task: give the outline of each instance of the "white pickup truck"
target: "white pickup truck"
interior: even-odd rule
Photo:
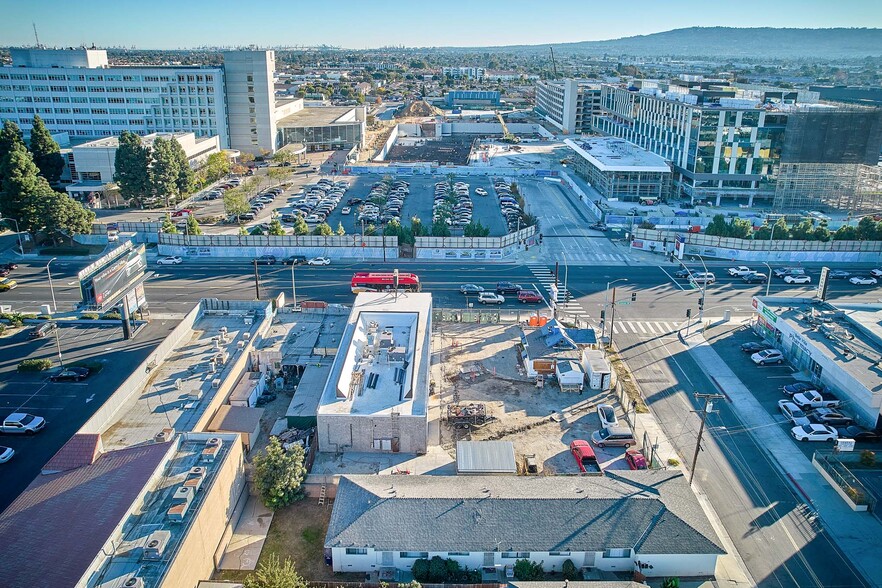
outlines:
[[[0,433],[11,434],[26,434],[31,435],[37,433],[45,427],[46,421],[41,417],[32,415],[25,413],[13,413],[4,419],[0,428]]]
[[[813,390],[793,395],[793,402],[802,409],[827,408],[834,408],[839,406],[840,401],[833,397],[823,395],[817,391]]]

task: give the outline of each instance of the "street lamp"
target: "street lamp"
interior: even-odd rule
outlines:
[[[24,254],[22,241],[21,236],[21,232],[19,228],[18,222],[16,219],[9,217],[0,217],[0,221],[5,220],[12,220],[15,224],[16,230],[19,246],[20,254]]]
[[[767,281],[766,291],[765,296],[768,297],[769,295],[769,291],[772,275],[772,270],[770,266],[767,262],[763,262],[764,265],[768,268]]]
[[[50,264],[58,258],[54,257],[47,262],[46,267],[48,279],[52,300],[52,305],[53,313],[57,313],[57,307],[50,267]]]
[[[296,300],[296,293],[295,270],[295,263],[292,259],[291,268],[292,294],[293,305],[295,309],[297,307]]]
[[[705,263],[701,255],[696,254],[695,256],[700,260],[703,266],[705,275],[703,280],[701,282],[701,295],[702,303],[699,308],[699,324],[703,323],[703,319],[704,301],[706,292],[707,280],[707,275],[709,272]]]
[[[608,282],[606,287],[604,309],[608,308],[609,304],[609,289],[611,285],[621,281],[628,281],[628,278],[620,278]],[[601,338],[603,338],[606,329],[605,328],[606,322],[604,319],[604,328],[601,334]],[[610,322],[610,337],[612,340],[612,322]],[[614,305],[615,298],[613,295],[613,309]],[[613,314],[614,317],[614,311]]]

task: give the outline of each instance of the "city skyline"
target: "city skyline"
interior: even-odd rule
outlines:
[[[488,0],[476,12],[440,12],[435,5],[408,4],[404,11],[400,2],[379,0],[370,4],[342,1],[321,6],[296,7],[280,4],[266,5],[265,12],[253,13],[260,27],[242,26],[242,5],[225,0],[213,3],[208,13],[203,3],[174,3],[169,0],[157,0],[145,14],[143,5],[127,0],[115,3],[110,11],[83,11],[81,5],[53,0],[44,0],[26,4],[11,4],[3,8],[4,19],[0,26],[0,34],[10,46],[34,45],[34,24],[41,43],[46,46],[73,46],[86,45],[176,49],[209,46],[309,46],[326,44],[348,49],[365,49],[392,46],[423,47],[475,47],[607,40],[697,26],[816,28],[872,28],[882,26],[882,10],[872,0],[846,0],[833,7],[822,0],[782,0],[769,12],[767,3],[750,0],[733,13],[725,6],[686,0],[661,5],[650,1],[636,1],[633,14],[642,14],[639,22],[622,18],[617,5],[592,6],[589,12],[576,0],[562,0],[554,11],[540,11],[527,2]],[[169,25],[169,16],[173,14],[175,23],[188,23],[183,38],[179,27]],[[568,14],[585,14],[585,19],[562,17]]]

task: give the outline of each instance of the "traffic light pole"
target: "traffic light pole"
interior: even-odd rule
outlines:
[[[725,399],[725,396],[721,394],[705,394],[695,393],[694,395],[698,400],[704,399],[704,408],[700,411],[690,411],[695,413],[699,413],[701,417],[701,423],[697,438],[696,445],[691,467],[689,483],[692,484],[694,478],[697,462],[699,452],[701,448],[701,443],[705,426],[707,415],[717,411],[712,411],[712,401],[718,399]]]
[[[615,318],[616,298],[616,287],[613,287],[612,291],[611,306],[611,316],[610,323],[609,340],[609,344],[608,346],[611,350],[613,348],[614,322]]]

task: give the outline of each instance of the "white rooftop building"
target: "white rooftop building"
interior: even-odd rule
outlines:
[[[431,319],[432,303],[430,294],[408,293],[363,293],[358,295],[349,318],[317,411],[319,451],[338,452],[342,451],[424,453],[427,446],[427,427],[429,384]]]
[[[566,139],[565,144],[574,151],[573,164],[574,170],[588,181],[603,197],[652,204],[667,197],[671,178],[671,169],[667,162],[661,157],[625,140],[608,137],[599,137],[588,139]]]

